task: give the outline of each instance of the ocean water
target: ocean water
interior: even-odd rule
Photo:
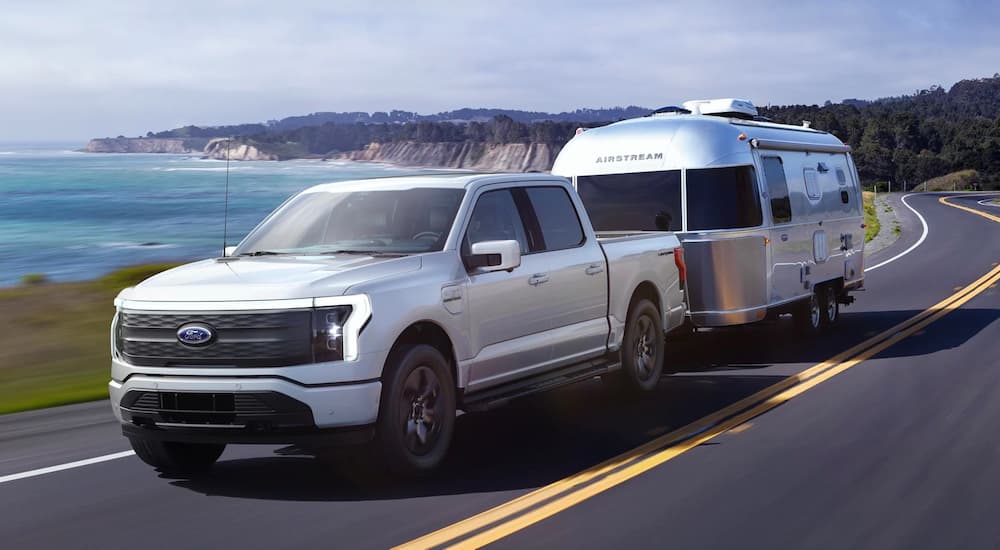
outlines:
[[[222,250],[226,161],[204,160],[188,155],[136,154],[94,154],[75,152],[81,143],[36,145],[0,144],[0,287],[16,285],[24,274],[43,273],[55,281],[88,280],[123,266],[162,261],[182,261],[217,256]],[[330,161],[251,162],[230,163],[228,243],[234,245],[267,214],[293,193],[315,184],[367,177],[414,173],[418,171],[377,164]]]

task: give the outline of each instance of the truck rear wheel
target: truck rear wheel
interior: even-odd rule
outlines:
[[[456,401],[455,386],[447,360],[436,348],[428,345],[416,345],[393,353],[387,364],[384,376],[379,418],[377,424],[376,451],[392,472],[400,475],[411,476],[427,473],[440,464],[446,455],[453,433],[456,414]]]
[[[199,444],[150,440],[136,437],[129,437],[130,444],[138,457],[145,463],[166,474],[187,474],[196,473],[208,470],[222,454],[225,448],[225,444]]]
[[[630,392],[652,391],[656,387],[662,374],[665,342],[659,310],[652,302],[646,299],[641,299],[630,308],[620,353],[622,367],[613,383]]]

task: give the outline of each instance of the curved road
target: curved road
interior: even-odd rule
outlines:
[[[925,217],[929,230],[920,246],[869,273],[855,304],[842,310],[841,325],[811,342],[794,337],[788,320],[736,330],[718,330],[670,342],[670,362],[680,371],[663,379],[657,391],[638,400],[615,400],[595,380],[523,400],[493,411],[461,416],[449,462],[434,478],[399,484],[380,482],[378,473],[328,460],[274,454],[274,447],[230,447],[210,476],[191,479],[162,478],[133,456],[111,455],[129,449],[104,402],[0,417],[0,545],[5,548],[380,548],[406,544],[553,548],[661,547],[688,548],[976,548],[1000,546],[1000,523],[994,518],[1000,491],[1000,210],[976,203],[984,196],[956,196],[951,202],[968,210],[942,205],[937,194],[913,195],[906,201]],[[872,267],[912,247],[922,235],[916,215],[901,240],[865,260]],[[106,460],[50,472],[34,470],[97,457]]]

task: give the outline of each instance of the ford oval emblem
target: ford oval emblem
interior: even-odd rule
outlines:
[[[201,324],[187,324],[180,327],[177,332],[177,338],[180,343],[190,346],[202,346],[211,343],[215,337],[215,332],[211,327]]]

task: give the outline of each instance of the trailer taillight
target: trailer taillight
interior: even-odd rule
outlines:
[[[678,270],[680,284],[683,289],[686,280],[686,264],[684,258],[684,252],[683,247],[678,247],[673,250],[674,254],[673,254],[676,266]]]

